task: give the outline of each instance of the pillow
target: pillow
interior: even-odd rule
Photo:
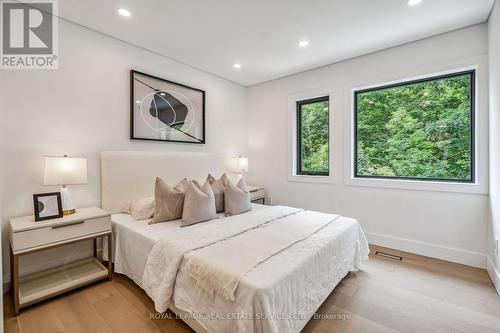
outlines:
[[[185,194],[184,206],[183,208],[181,225],[182,227],[218,218],[216,211],[214,194],[211,185],[207,180],[203,186],[200,186],[194,181],[189,181]]]
[[[155,203],[154,197],[148,197],[140,199],[131,202],[129,212],[134,218],[134,219],[139,220],[147,219],[153,217],[154,211],[154,201]]]
[[[174,190],[175,189],[178,191],[183,192],[185,193],[187,188],[188,182],[189,182],[187,178],[183,178],[178,184],[174,186]]]
[[[155,184],[154,216],[150,224],[158,223],[173,220],[180,219],[182,216],[183,205],[184,203],[185,189],[187,185],[187,179],[182,179],[173,189],[165,182],[157,176]]]
[[[250,194],[243,178],[241,178],[236,186],[232,182],[228,182],[228,184],[225,188],[224,198],[225,206],[225,210],[226,216],[240,214],[251,210],[252,208],[250,198]]]
[[[224,193],[225,187],[229,181],[228,178],[225,173],[221,176],[221,178],[217,180],[210,174],[208,175],[207,180],[210,184],[214,193],[216,210],[217,213],[225,211],[224,210]]]

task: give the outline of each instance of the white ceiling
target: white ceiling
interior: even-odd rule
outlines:
[[[179,61],[247,86],[336,62],[419,39],[486,21],[495,0],[424,0],[416,6],[407,6],[407,0],[146,0],[61,0],[59,4],[59,15],[69,20],[153,51]],[[117,8],[126,8],[133,14],[128,19],[117,14]],[[310,41],[308,48],[300,49],[297,44],[302,38]],[[240,63],[242,68],[238,70],[233,68],[233,63]]]

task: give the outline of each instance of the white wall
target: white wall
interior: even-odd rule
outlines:
[[[246,88],[231,82],[112,38],[64,21],[60,21],[59,42],[59,70],[21,70],[0,71],[0,108],[2,115],[1,130],[1,152],[5,162],[1,171],[3,183],[0,194],[3,198],[2,204],[3,262],[4,273],[9,273],[8,246],[8,218],[14,216],[33,213],[32,194],[57,190],[57,187],[45,187],[41,185],[43,169],[43,155],[59,155],[64,154],[88,157],[89,185],[75,186],[71,188],[78,206],[100,205],[100,175],[99,152],[105,150],[209,151],[227,155],[247,155]],[[206,145],[129,141],[129,69],[133,69],[206,90]],[[22,272],[37,270],[46,266],[49,259],[51,265],[89,255],[91,249],[89,244],[48,251],[42,255],[35,254],[21,259]]]
[[[284,204],[352,216],[359,220],[372,243],[485,268],[486,239],[488,215],[488,110],[487,25],[482,24],[331,65],[250,87],[248,95],[250,182],[265,185],[274,204]],[[450,192],[355,186],[348,181],[350,174],[349,160],[350,142],[349,132],[351,109],[351,89],[359,86],[413,77],[473,65],[478,65],[478,123],[479,185],[472,190],[479,193]],[[295,96],[312,97],[322,91],[331,95],[333,117],[331,133],[333,144],[330,160],[333,165],[333,183],[322,184],[290,181],[288,174],[290,169],[291,126],[289,118],[294,109],[289,100]]]
[[[497,1],[490,16],[489,23],[489,57],[490,79],[490,202],[491,212],[488,236],[487,240],[488,244],[488,270],[495,284],[500,295],[500,258],[494,248],[494,242],[495,238],[500,239],[500,2]]]

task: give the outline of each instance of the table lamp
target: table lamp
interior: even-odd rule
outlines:
[[[248,158],[246,157],[236,156],[231,158],[229,166],[228,171],[236,173],[241,176],[242,173],[247,172],[248,172],[249,167]]]
[[[87,184],[87,159],[79,157],[69,157],[65,155],[61,157],[55,157],[49,156],[45,157],[45,162],[44,185],[61,185],[61,197],[63,213],[65,215],[74,214],[76,211],[76,207],[73,199],[66,185]]]

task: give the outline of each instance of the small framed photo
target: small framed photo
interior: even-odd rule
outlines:
[[[33,194],[34,205],[34,209],[35,221],[39,221],[57,218],[59,218],[63,216],[62,204],[61,200],[61,196],[60,192],[53,192],[49,193]]]

